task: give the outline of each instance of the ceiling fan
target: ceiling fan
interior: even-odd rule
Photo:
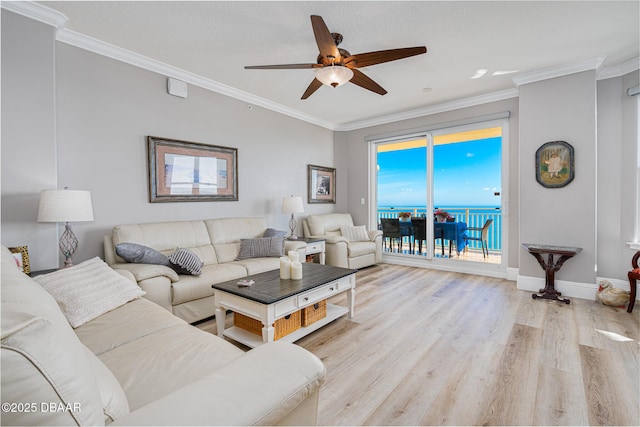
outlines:
[[[321,16],[311,15],[311,22],[316,41],[320,52],[316,63],[246,66],[245,69],[318,69],[316,76],[300,99],[306,99],[324,84],[336,87],[347,82],[350,82],[373,92],[383,95],[388,92],[374,81],[361,72],[358,68],[384,63],[426,53],[428,49],[424,46],[394,49],[370,52],[352,55],[344,49],[338,47],[343,38],[341,34],[330,32]]]

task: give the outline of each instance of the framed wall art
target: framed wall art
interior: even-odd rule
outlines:
[[[553,141],[543,144],[536,152],[536,180],[543,186],[547,188],[558,188],[566,186],[574,179],[575,173],[575,169],[574,148],[568,143],[564,141]]]
[[[336,203],[336,169],[314,165],[308,165],[308,203]]]
[[[236,148],[219,146],[148,136],[149,199],[151,203],[166,202],[223,201],[238,201],[238,157]]]
[[[14,257],[16,264],[20,270],[26,274],[30,274],[31,272],[29,256],[28,251],[28,246],[17,246],[15,247],[10,247],[8,248]]]

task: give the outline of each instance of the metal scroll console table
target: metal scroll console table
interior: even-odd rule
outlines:
[[[545,288],[539,290],[539,294],[532,294],[532,299],[540,298],[553,300],[562,302],[569,304],[570,300],[566,298],[560,298],[561,293],[555,289],[555,273],[561,268],[565,261],[571,258],[583,250],[582,248],[572,247],[566,247],[536,244],[531,244],[523,243],[522,245],[529,253],[535,257],[539,264],[545,272]],[[546,263],[543,257],[544,254],[548,254]],[[554,255],[559,255],[558,259],[554,261]]]

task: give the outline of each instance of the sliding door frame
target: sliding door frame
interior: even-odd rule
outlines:
[[[483,128],[502,127],[501,160],[501,205],[502,221],[501,264],[492,264],[469,261],[461,262],[433,257],[434,243],[432,238],[427,238],[427,256],[400,256],[388,254],[382,254],[385,262],[444,270],[499,277],[507,277],[509,246],[509,142],[508,113],[500,113],[486,118],[446,124],[439,126],[432,126],[423,131],[402,133],[377,137],[372,137],[367,140],[369,148],[369,198],[370,202],[369,225],[375,229],[378,223],[377,212],[378,207],[377,158],[377,148],[379,144],[389,143],[422,138],[427,140],[427,174],[425,178],[427,187],[427,198],[425,202],[428,212],[434,208],[433,158],[433,136]],[[433,216],[427,215],[427,230],[433,230]]]

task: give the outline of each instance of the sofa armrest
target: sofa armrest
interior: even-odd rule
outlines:
[[[172,269],[164,265],[129,263],[118,263],[110,266],[114,269],[121,269],[130,271],[134,276],[137,282],[140,282],[147,279],[165,276],[173,283],[179,281],[179,275]]]
[[[378,236],[382,237],[383,236],[383,232],[380,230],[367,230],[368,235],[371,241],[375,241],[375,240]]]
[[[113,425],[274,425],[284,418],[294,420],[298,424],[316,424],[318,391],[324,381],[325,367],[315,355],[296,345],[282,342],[275,342],[255,348],[210,374],[187,385],[115,421]]]

